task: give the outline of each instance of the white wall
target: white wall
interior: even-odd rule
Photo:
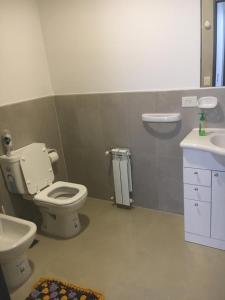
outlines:
[[[199,88],[200,84],[200,0],[165,0],[161,1],[149,0],[38,0],[42,22],[53,86],[56,94],[84,93],[91,92],[120,91],[173,89],[192,88]]]
[[[52,90],[43,39],[38,10],[35,0],[0,0],[0,105],[6,104],[49,95],[52,94]]]

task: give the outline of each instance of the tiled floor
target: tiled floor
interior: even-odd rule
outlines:
[[[41,276],[53,276],[70,281],[84,287],[92,288],[103,292],[107,300],[189,300],[225,300],[225,252],[189,243],[183,241],[183,216],[138,208],[130,210],[117,208],[107,201],[89,199],[81,214],[85,228],[79,236],[68,240],[59,240],[39,235],[40,242],[33,248],[29,250],[28,254],[34,265],[34,271],[32,277],[20,288],[12,294],[12,300],[24,300],[29,293],[32,285]]]

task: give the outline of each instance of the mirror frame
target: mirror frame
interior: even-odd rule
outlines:
[[[223,0],[201,0],[201,70],[200,87],[216,87],[216,56],[217,34],[217,18],[216,20],[217,12],[217,3],[225,1]],[[225,86],[225,75],[223,81],[223,86]],[[224,65],[224,76],[225,74],[225,63]]]

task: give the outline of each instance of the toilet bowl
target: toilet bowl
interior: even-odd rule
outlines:
[[[79,232],[81,227],[77,210],[83,206],[86,200],[87,194],[87,190],[85,186],[77,184],[59,181],[60,182],[56,182],[34,196],[34,202],[39,208],[42,215],[42,231],[48,234],[64,238],[68,238],[74,236]]]
[[[18,287],[27,280],[30,275],[32,271],[26,255],[26,252],[31,244],[35,236],[36,230],[36,226],[34,223],[6,215],[0,214],[0,262],[7,285],[10,290]]]
[[[12,152],[10,156],[4,155],[0,157],[0,162],[7,185],[10,192],[20,194],[25,199],[33,201],[39,208],[42,215],[42,223],[41,227],[43,232],[56,237],[65,238],[69,238],[76,235],[80,230],[81,227],[77,210],[78,211],[84,204],[87,196],[87,188],[84,186],[79,184],[60,181],[54,183],[54,174],[51,161],[45,144],[41,143],[34,143]]]

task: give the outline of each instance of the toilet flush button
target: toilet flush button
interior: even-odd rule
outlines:
[[[23,161],[26,161],[25,157],[21,157],[22,162]]]
[[[31,184],[30,180],[27,180],[26,182],[27,184]]]
[[[44,153],[46,150],[45,146],[42,150]]]

